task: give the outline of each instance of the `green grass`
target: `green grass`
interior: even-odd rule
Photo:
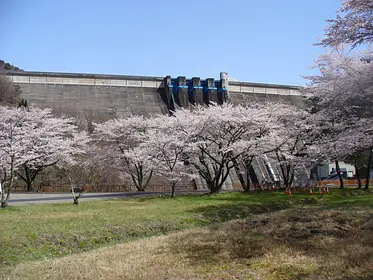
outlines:
[[[205,195],[190,195],[180,196],[173,199],[155,197],[151,198],[123,199],[95,201],[81,201],[79,206],[64,204],[50,204],[10,207],[0,211],[0,271],[20,263],[36,260],[50,259],[83,252],[113,244],[132,241],[136,239],[211,225],[217,225],[224,222],[252,217],[256,215],[281,211],[286,209],[312,207],[325,210],[345,209],[354,209],[360,211],[373,210],[373,193],[369,191],[347,190],[332,190],[331,195],[321,195],[295,194],[291,196],[285,195],[281,192],[263,192],[246,194],[242,193],[228,193],[211,196]]]

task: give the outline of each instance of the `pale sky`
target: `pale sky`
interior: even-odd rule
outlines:
[[[209,78],[218,78],[220,72],[228,72],[229,76],[241,81],[297,85],[303,85],[307,82],[301,76],[313,73],[309,68],[323,49],[314,45],[323,35],[323,29],[327,24],[324,20],[335,18],[336,12],[341,6],[341,0],[198,0],[180,1],[160,0],[0,0],[0,26],[1,32],[0,59],[26,70],[33,71],[42,71],[151,76],[179,76]]]

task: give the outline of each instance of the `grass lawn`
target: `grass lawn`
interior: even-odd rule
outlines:
[[[288,196],[276,191],[249,194],[239,193],[226,193],[213,196],[201,195],[180,196],[175,198],[158,198],[122,199],[82,202],[77,206],[62,204],[49,204],[11,207],[0,211],[0,279],[218,279],[356,279],[364,280],[373,279],[373,192],[347,189],[343,191],[333,189],[330,195],[295,194]]]

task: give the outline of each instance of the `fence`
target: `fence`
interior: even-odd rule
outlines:
[[[329,185],[340,186],[340,184],[339,180],[328,180],[326,181],[318,181],[318,186],[324,186],[328,184]],[[358,181],[357,179],[351,180],[347,180],[343,179],[344,185],[357,186],[358,186]],[[363,185],[365,185],[366,181],[366,179],[361,179],[362,186]],[[373,179],[370,179],[370,184],[372,184],[373,183]]]

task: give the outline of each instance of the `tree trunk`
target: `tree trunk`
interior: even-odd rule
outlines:
[[[33,186],[32,182],[28,181],[27,183],[26,181],[27,186],[27,190],[25,191],[29,192],[32,192],[33,190]]]
[[[215,183],[217,191],[215,192],[220,192],[225,182],[229,175],[230,169],[229,167],[228,169],[227,163],[224,169],[224,167],[220,168],[219,169],[218,173],[215,178]],[[225,169],[227,170],[224,170]]]
[[[13,176],[11,176],[11,180],[12,180],[9,184],[8,188],[6,188],[5,187],[5,183],[4,185],[3,192],[1,194],[1,203],[0,207],[2,208],[6,208],[8,206],[8,202],[10,197],[11,190],[13,186]],[[4,190],[6,189],[6,191]]]
[[[249,168],[245,167],[247,168],[246,171],[246,182],[245,182],[246,184],[244,190],[244,192],[248,192],[251,191],[252,188],[250,172],[251,172],[250,166]]]
[[[251,190],[252,186],[251,184],[252,166],[253,157],[251,157],[250,160],[245,160],[245,164],[246,178],[246,187],[245,192],[247,192]]]
[[[8,201],[10,194],[10,188],[7,189],[7,191],[5,191],[5,183],[3,184],[3,188],[2,190],[0,200],[1,198],[1,203],[0,207],[2,208],[6,208],[8,205]]]
[[[7,206],[7,204],[5,198],[5,182],[2,187],[3,187],[2,192],[0,194],[0,207],[2,208],[6,208]]]
[[[289,187],[292,186],[292,185],[294,181],[295,175],[294,170],[291,170],[290,173],[291,174],[289,182]]]
[[[200,172],[206,183],[209,190],[210,190],[210,194],[214,194],[219,192],[220,191],[219,184],[219,178],[222,176],[221,171],[215,169],[214,172],[214,176],[210,176],[212,175],[210,173],[208,177],[207,175]]]
[[[33,188],[32,183],[34,182],[31,180],[31,176],[32,177],[30,173],[31,173],[31,169],[26,166],[24,166],[25,174],[25,178],[24,178],[21,176],[20,176],[22,180],[23,178],[27,185],[27,192],[31,192]]]
[[[366,181],[364,189],[369,189],[370,174],[372,162],[372,151],[373,153],[372,146],[370,149],[368,163],[367,168],[367,172]]]
[[[73,205],[77,205],[76,206],[79,204],[79,200],[81,196],[83,191],[84,191],[83,188],[79,188],[77,187],[71,186],[71,190],[73,197]],[[75,191],[76,189],[79,193],[80,194],[76,195]]]
[[[152,169],[147,177],[146,174],[147,176],[146,172],[144,173],[142,165],[135,166],[136,168],[136,174],[134,174],[130,172],[129,174],[138,192],[144,192],[152,176],[153,172],[153,170]]]
[[[74,202],[73,200],[73,205],[78,205],[79,203],[79,197],[75,197],[73,198]]]
[[[216,185],[214,181],[206,181],[207,185],[208,189],[209,187],[210,193],[211,194],[219,193],[218,192]]]
[[[201,170],[203,169],[197,167],[197,169],[202,178],[204,179],[210,192],[210,194],[218,193],[221,189],[229,174],[229,171],[234,167],[232,166],[228,166],[229,160],[228,162],[222,163],[217,163],[211,168],[214,170],[210,170],[211,166],[204,164],[205,169],[207,170]]]
[[[14,156],[11,156],[11,168],[10,173],[9,184],[8,188],[5,188],[5,184],[6,185],[4,182],[4,187],[1,194],[1,203],[0,207],[2,208],[6,208],[8,205],[8,199],[9,201],[11,191],[13,187],[14,175]]]
[[[59,161],[56,161],[42,166],[37,166],[33,168],[28,167],[30,166],[25,165],[23,166],[24,174],[20,173],[22,172],[17,172],[17,174],[19,177],[21,179],[26,183],[27,187],[27,192],[29,192],[33,191],[33,188],[34,182],[38,174],[46,168],[54,165]]]
[[[172,183],[171,188],[171,197],[175,197],[175,188],[176,184],[174,183]]]
[[[283,175],[283,179],[285,187],[286,188],[292,187],[291,186],[293,177],[293,173],[292,173],[290,164],[281,164],[280,167],[281,170]]]
[[[219,193],[219,191],[217,187],[213,187],[210,192],[210,194],[215,194]]]
[[[354,161],[354,165],[356,173],[356,175],[358,183],[358,189],[361,189],[362,188],[362,184],[359,171],[357,156],[355,156]]]
[[[344,189],[344,184],[342,176],[340,170],[340,168],[338,160],[335,161],[336,166],[336,170],[340,183],[340,189]]]

